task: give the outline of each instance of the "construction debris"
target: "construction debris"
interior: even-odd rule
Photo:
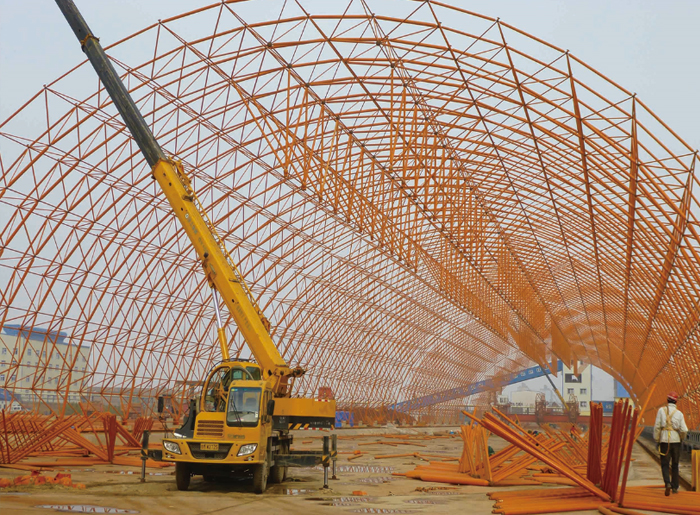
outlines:
[[[463,450],[457,464],[439,461],[417,466],[413,471],[393,474],[430,482],[482,486],[540,485],[544,483],[566,485],[572,488],[499,492],[488,494],[496,503],[493,512],[505,515],[521,515],[625,507],[692,515],[700,514],[700,494],[686,494],[669,499],[663,496],[663,492],[648,488],[626,488],[633,446],[642,431],[638,424],[641,408],[635,409],[627,400],[615,402],[611,427],[603,426],[602,406],[596,403],[592,405],[590,430],[584,434],[574,425],[567,431],[543,425],[544,433],[535,434],[527,431],[518,423],[496,409],[495,414],[485,413],[482,419],[464,412],[475,423],[461,428]],[[491,433],[507,441],[509,445],[490,456],[488,442]],[[380,456],[384,457],[419,456],[415,453]]]
[[[81,483],[73,483],[71,474],[67,474],[57,473],[54,477],[44,476],[37,471],[33,471],[30,475],[17,476],[13,480],[2,478],[0,478],[0,488],[16,487],[20,486],[39,485],[57,485],[76,488],[79,489],[85,489],[85,484]]]
[[[131,431],[123,424],[119,422],[114,414],[106,413],[97,413],[89,415],[74,415],[61,418],[22,412],[9,414],[2,411],[0,418],[0,466],[22,470],[37,470],[49,468],[58,468],[105,463],[129,466],[141,466],[142,460],[137,456],[128,456],[129,453],[140,452],[141,446],[139,440],[144,432],[152,429],[154,422],[150,417],[143,417],[135,420]],[[170,464],[149,460],[145,463],[149,467],[158,467],[171,466]]]

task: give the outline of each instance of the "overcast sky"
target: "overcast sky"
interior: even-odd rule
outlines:
[[[490,0],[452,0],[453,4],[501,19],[542,39],[570,51],[619,84],[634,92],[674,130],[694,148],[700,147],[700,99],[698,92],[700,49],[700,1],[696,0],[580,0]],[[4,120],[34,93],[83,59],[73,35],[54,2],[50,0],[0,0],[0,120]],[[210,0],[76,0],[89,25],[105,46],[157,21],[205,5],[212,4]],[[378,12],[384,0],[375,0],[368,3]],[[348,0],[338,0],[338,10],[342,10]],[[252,0],[263,8],[264,0]]]

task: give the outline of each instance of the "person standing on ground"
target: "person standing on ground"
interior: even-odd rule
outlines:
[[[654,430],[654,437],[659,446],[659,450],[662,473],[665,484],[665,495],[669,496],[671,492],[677,493],[679,486],[679,464],[681,449],[681,443],[685,438],[688,432],[683,413],[676,406],[679,395],[675,392],[670,392],[667,398],[668,404],[658,410]],[[671,477],[669,480],[669,464],[671,464]]]

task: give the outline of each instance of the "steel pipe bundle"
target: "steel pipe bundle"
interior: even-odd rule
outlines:
[[[603,429],[603,408],[602,404],[596,403],[591,403],[590,408],[590,425],[588,435],[587,477],[589,481],[595,484],[600,484],[602,479],[601,464]]]
[[[150,417],[137,419],[131,431],[123,424],[118,422],[115,415],[107,413],[100,413],[59,417],[22,412],[7,414],[3,411],[0,416],[0,464],[21,466],[20,462],[29,457],[44,456],[54,458],[59,456],[86,459],[81,457],[90,455],[101,462],[113,463],[127,459],[116,455],[115,451],[136,450],[141,448],[138,438],[146,430],[150,430],[154,422]]]
[[[624,503],[604,502],[600,498],[590,494],[586,489],[578,487],[570,488],[524,490],[514,491],[499,491],[488,494],[491,499],[496,501],[493,512],[504,515],[527,515],[597,509],[604,515],[644,515],[631,509],[654,511],[678,515],[700,515],[700,494],[691,492],[681,492],[674,494],[671,498],[665,497],[662,489],[643,487],[630,487],[627,491],[627,499]]]
[[[620,488],[620,499],[624,498],[624,494],[631,460],[631,456],[634,443],[639,435],[639,429],[637,425],[640,414],[640,409],[634,409],[627,399],[616,402],[614,407],[612,424],[609,437],[607,459],[603,476],[601,482],[601,487],[614,501],[617,497],[618,487]],[[589,444],[589,457],[592,453],[594,458],[599,454],[596,449],[592,449],[593,444]],[[624,472],[621,484],[619,480],[624,466]],[[589,475],[592,470],[589,462]],[[590,430],[594,431],[592,423]],[[602,415],[602,407],[600,409]]]
[[[491,465],[489,460],[488,449],[488,432],[482,427],[475,424],[474,425],[462,426],[460,434],[463,441],[463,450],[458,469],[459,473],[464,473],[491,481],[492,477]]]
[[[500,450],[491,456],[488,455],[488,443],[489,431],[480,425],[475,424],[468,426],[462,426],[460,434],[463,441],[463,450],[460,458],[453,458],[457,463],[431,462],[427,465],[418,465],[414,471],[394,474],[425,481],[488,486],[540,485],[544,483],[574,484],[571,480],[555,474],[541,473],[544,467],[535,465],[539,458],[527,452],[523,453],[521,447],[511,444]],[[571,443],[563,439],[559,433],[550,428],[546,435],[542,433],[534,437],[535,445],[546,448],[552,453],[560,453]],[[528,469],[538,471],[533,475]]]
[[[618,503],[625,508],[637,509],[684,515],[700,515],[700,494],[695,492],[679,492],[671,497],[666,497],[663,490],[659,489],[639,487],[629,487],[626,498]],[[620,513],[626,513],[621,510]]]
[[[428,481],[474,485],[532,484],[537,481],[573,485],[568,488],[492,492],[488,496],[496,502],[493,512],[504,515],[527,515],[592,510],[597,509],[605,515],[611,515],[616,512],[625,515],[640,515],[618,506],[685,515],[700,515],[700,495],[685,493],[668,498],[658,489],[640,487],[626,488],[633,447],[640,432],[638,425],[641,410],[633,408],[628,400],[615,403],[611,428],[609,432],[602,422],[602,405],[592,404],[591,426],[587,435],[576,434],[574,439],[568,433],[547,428],[546,433],[533,436],[504,414],[494,409],[500,418],[487,412],[481,420],[464,411],[476,424],[461,430],[465,446],[459,463],[438,462],[418,467],[404,476]],[[489,432],[501,437],[510,444],[490,458],[486,454]],[[581,444],[586,443],[588,462],[581,464],[584,454]],[[523,477],[529,468],[538,472]],[[508,482],[501,482],[506,478],[515,478]],[[537,460],[548,466],[536,465]]]
[[[496,410],[508,423],[503,422],[490,413],[486,413],[481,421],[464,411],[463,414],[471,417],[488,430],[546,464],[587,491],[605,501],[611,501],[610,495],[582,476],[566,463],[559,459],[551,449],[547,447],[514,423],[504,415]],[[515,429],[510,427],[507,423],[514,425]],[[533,513],[544,513],[539,511]]]
[[[545,513],[554,513],[574,511],[594,510],[601,506],[612,506],[612,502],[604,502],[597,496],[593,495],[584,488],[572,487],[573,488],[549,489],[542,489],[493,492],[489,494],[490,499],[497,501],[492,512],[505,515],[525,515]]]
[[[620,476],[620,471],[622,466],[623,450],[626,446],[630,431],[634,431],[635,427],[629,430],[629,425],[632,409],[631,404],[626,400],[616,402],[614,407],[610,438],[608,444],[608,452],[606,465],[602,480],[601,487],[605,491],[614,499],[616,495]]]

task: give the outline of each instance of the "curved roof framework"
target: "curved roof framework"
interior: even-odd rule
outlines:
[[[202,200],[268,317],[286,360],[309,370],[295,387],[302,394],[330,385],[342,405],[382,406],[560,358],[584,360],[609,372],[640,397],[656,382],[652,405],[663,402],[666,390],[678,389],[697,426],[700,376],[700,210],[694,151],[632,94],[568,53],[496,20],[434,2],[349,2],[344,9],[310,12],[302,1],[221,3],[150,26],[106,49],[165,151],[182,160]],[[31,391],[40,403],[55,395],[64,400],[70,386],[125,409],[147,389],[170,389],[198,380],[217,358],[211,299],[194,254],[150,177],[148,168],[90,67],[83,64],[46,87],[0,126],[3,143],[0,200],[6,223],[0,229],[0,323],[49,330],[23,343],[3,382],[6,389]],[[65,332],[71,344],[89,346],[87,380],[77,373],[79,353],[66,353],[57,381],[49,379],[51,353],[59,352],[49,332]],[[237,332],[233,339],[234,355],[248,353]]]

